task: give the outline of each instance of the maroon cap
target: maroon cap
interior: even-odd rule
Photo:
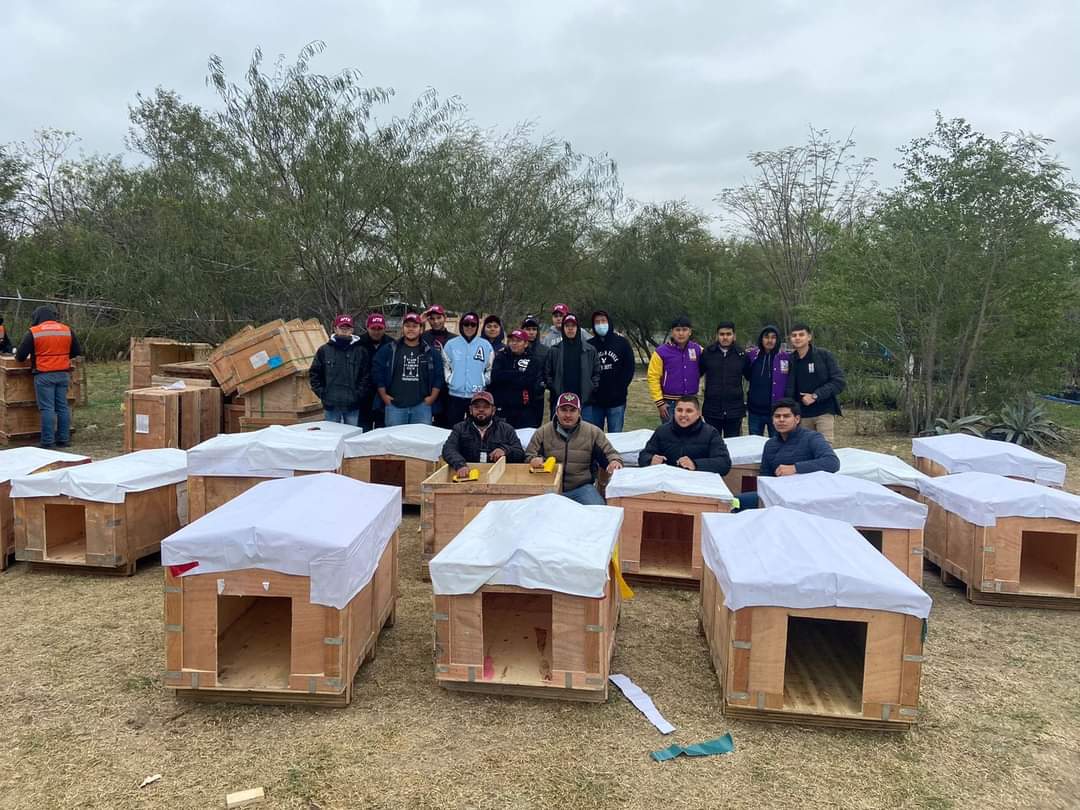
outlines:
[[[476,315],[468,314],[461,319],[461,324],[479,324],[479,319]]]
[[[406,314],[403,318],[403,323],[412,323],[421,324],[421,320],[420,315],[414,312]]]
[[[524,331],[520,329],[515,329],[510,334],[510,338],[524,341],[528,341],[528,336]]]
[[[556,407],[569,406],[579,410],[581,409],[581,401],[577,394],[568,392],[560,395],[557,401]]]
[[[483,401],[494,406],[494,399],[492,393],[485,391],[478,391],[473,394],[470,400],[470,404],[479,401]]]
[[[354,325],[353,319],[350,315],[344,314],[338,316],[333,323],[334,328],[343,327],[347,327],[352,328]]]
[[[367,317],[366,324],[367,328],[380,328],[385,329],[386,324],[384,316],[378,313],[372,313]]]
[[[572,313],[569,313],[564,316],[564,324],[571,322],[575,324],[579,323],[576,315]]]
[[[433,314],[445,315],[445,311],[443,306],[435,304],[430,306],[426,311],[425,314],[429,316]]]
[[[564,304],[556,304],[552,310],[552,314],[561,314],[565,316],[569,311],[569,307]]]

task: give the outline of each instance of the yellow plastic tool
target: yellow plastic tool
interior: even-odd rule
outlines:
[[[544,462],[543,467],[539,469],[529,466],[530,473],[541,474],[550,474],[554,472],[556,467],[556,460],[554,456],[549,456]]]
[[[616,543],[613,553],[611,563],[614,578],[618,584],[622,598],[624,599],[630,599],[634,597],[633,591],[623,577],[619,560],[618,551],[618,544]]]
[[[452,480],[456,483],[468,481],[476,481],[480,478],[480,473],[479,469],[471,468],[467,477],[462,478],[455,474]]]

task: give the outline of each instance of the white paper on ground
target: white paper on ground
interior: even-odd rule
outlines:
[[[1064,484],[1066,473],[1066,464],[1012,443],[987,439],[965,434],[949,434],[941,436],[925,437],[912,439],[912,453],[917,458],[927,458],[938,463],[950,473],[981,472],[1007,476],[1016,476],[1044,484],[1060,486]]]
[[[324,433],[341,436],[343,438],[360,435],[364,431],[359,427],[336,422],[320,421],[313,422],[303,422],[287,426],[286,428],[292,431],[310,433]]]
[[[763,449],[768,440],[767,437],[748,435],[724,439],[731,461],[732,465],[743,465],[760,464]]]
[[[623,519],[623,509],[609,506],[583,506],[560,495],[551,493],[517,500],[489,502],[442,551],[430,561],[429,568],[434,593],[438,595],[472,594],[487,584],[551,590],[572,595],[597,598],[602,597],[609,574],[610,561]]]
[[[840,461],[839,474],[884,485],[898,485],[917,489],[920,481],[928,477],[911,465],[893,455],[854,448],[836,448],[835,452]]]
[[[327,431],[298,431],[277,425],[250,432],[219,435],[201,443],[188,451],[189,474],[204,475],[280,478],[293,476],[294,471],[317,472],[331,472],[340,469],[344,451],[344,440],[341,434]]]
[[[310,602],[341,609],[371,580],[382,554],[401,521],[401,496],[399,487],[363,483],[330,472],[262,482],[163,540],[161,547],[162,565],[199,564],[184,574],[225,573],[250,568],[263,568],[285,574],[310,577]]]
[[[688,470],[663,464],[637,468],[623,468],[616,471],[607,485],[605,492],[607,498],[628,497],[658,493],[665,493],[727,501],[732,500],[733,496],[720,475],[710,472]]]
[[[647,429],[641,429],[632,431],[610,433],[606,434],[609,441],[617,452],[625,465],[631,467],[637,467],[640,453],[644,450],[647,443],[655,431]]]
[[[621,674],[609,675],[609,680],[616,685],[625,697],[664,735],[672,733],[675,729],[659,712],[650,696],[625,675]]]
[[[394,455],[431,461],[438,461],[441,456],[442,448],[450,434],[449,430],[429,425],[415,424],[381,428],[348,438],[345,442],[345,458],[352,458],[385,455]]]
[[[17,477],[27,476],[48,465],[61,462],[72,463],[80,463],[90,460],[85,456],[37,447],[20,447],[0,451],[0,484]]]
[[[921,494],[948,510],[977,526],[995,526],[998,518],[1012,517],[1055,518],[1080,522],[1080,496],[1059,489],[989,473],[967,472],[938,477],[929,477],[919,485]]]
[[[923,530],[928,511],[925,505],[890,490],[881,484],[841,475],[819,471],[811,473],[779,477],[760,477],[756,485],[763,506],[782,506],[802,512],[845,521],[855,526],[879,529],[893,528]]]
[[[736,512],[703,514],[702,553],[704,564],[713,572],[724,595],[724,606],[733,611],[744,607],[763,606],[798,608],[840,607],[890,611],[927,619],[932,604],[930,598],[848,523],[779,507]]]
[[[12,497],[50,497],[62,495],[96,502],[123,503],[127,492],[140,492],[185,481],[187,477],[187,454],[181,449],[151,449],[139,451],[92,463],[12,479]]]

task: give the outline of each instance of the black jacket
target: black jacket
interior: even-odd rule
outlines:
[[[442,456],[451,469],[455,470],[469,463],[480,463],[480,452],[486,452],[490,462],[490,454],[497,449],[502,449],[506,454],[506,463],[522,463],[525,458],[524,450],[514,429],[509,423],[495,416],[483,438],[470,417],[454,425],[442,449]]]
[[[12,342],[4,324],[3,319],[0,319],[0,329],[3,329],[3,334],[0,338],[0,353],[6,354],[10,354],[14,351]]]
[[[842,413],[837,396],[846,387],[846,381],[843,373],[832,354],[811,344],[805,358],[800,359],[797,352],[792,352],[790,370],[787,385],[787,396],[800,402],[802,393],[812,393],[817,395],[817,401],[811,405],[801,405],[802,415],[808,417],[830,414],[840,415]]]
[[[339,343],[334,336],[318,349],[309,371],[309,384],[326,408],[348,411],[358,410],[369,401],[373,390],[371,375],[371,354],[364,348],[360,336],[353,335],[348,343]]]
[[[527,350],[520,355],[515,355],[508,347],[495,353],[492,369],[491,382],[488,389],[494,397],[496,406],[500,411],[519,412],[538,401],[542,404],[544,395],[542,359]],[[526,391],[528,395],[528,402],[524,401]]]
[[[744,377],[745,353],[741,348],[734,344],[725,351],[715,341],[701,353],[700,367],[705,380],[704,389],[703,414],[710,419],[734,419],[743,417],[746,411],[743,385]]]
[[[599,372],[596,349],[583,339],[579,330],[577,341],[581,348],[579,389],[582,405],[591,404],[599,381]],[[544,361],[544,385],[551,391],[554,399],[568,388],[564,380],[563,360],[564,348],[561,343],[548,348]],[[571,342],[564,339],[565,344]]]
[[[393,342],[393,338],[384,333],[379,342],[377,344],[372,338],[366,330],[357,336],[361,345],[368,353],[372,359],[379,349],[383,346]]]
[[[642,467],[650,465],[655,454],[665,456],[667,465],[676,466],[679,458],[686,456],[692,460],[698,470],[725,475],[731,468],[730,456],[720,432],[702,419],[698,420],[688,428],[681,428],[673,421],[662,424],[653,434],[639,455],[638,464]]]
[[[625,405],[627,401],[627,392],[635,372],[635,358],[630,342],[624,337],[611,331],[604,337],[596,335],[587,341],[597,352],[597,365],[599,373],[599,381],[591,404],[604,408],[613,408]],[[609,317],[609,330],[611,329]]]
[[[32,372],[36,374],[38,373],[34,359],[34,342],[33,333],[28,330],[22,339],[18,348],[15,353],[15,358],[20,362],[30,359]],[[49,320],[58,320],[58,315],[55,309],[47,304],[38,307],[32,312],[31,321],[31,326],[37,326]],[[72,330],[69,358],[73,359],[82,355],[81,348],[74,330]]]

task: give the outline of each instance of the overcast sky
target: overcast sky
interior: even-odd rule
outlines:
[[[934,111],[965,117],[988,135],[1021,128],[1054,138],[1058,154],[1076,173],[1080,160],[1080,3],[1072,2],[792,2],[601,2],[550,0],[527,2],[413,2],[407,0],[283,3],[248,0],[81,0],[77,2],[2,0],[0,11],[0,144],[28,139],[41,126],[76,130],[87,152],[123,152],[129,103],[159,85],[210,106],[217,100],[205,85],[207,58],[219,53],[232,77],[239,81],[255,47],[291,58],[309,41],[322,39],[328,46],[312,67],[330,74],[346,66],[359,68],[371,84],[393,87],[403,103],[430,87],[462,99],[479,125],[500,130],[525,120],[589,153],[606,152],[618,162],[628,196],[647,201],[683,198],[715,216],[715,193],[748,177],[747,152],[802,143],[809,124],[842,135],[853,129],[859,154],[878,158],[877,178],[887,185],[894,179],[895,148],[932,127]]]

